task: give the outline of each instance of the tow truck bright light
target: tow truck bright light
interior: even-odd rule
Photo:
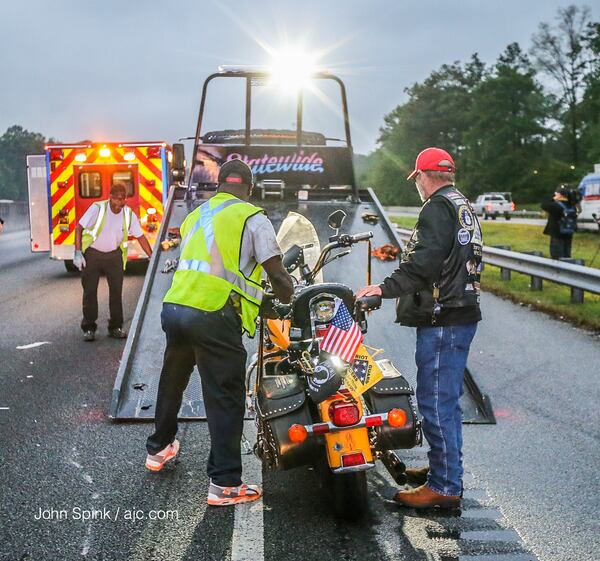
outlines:
[[[99,152],[100,157],[106,158],[110,157],[111,153],[110,149],[106,147],[104,147],[100,149]]]
[[[316,56],[297,50],[287,49],[274,54],[272,61],[268,68],[271,78],[271,83],[280,87],[285,91],[293,93],[308,85],[310,79],[316,72],[323,72],[316,65]]]

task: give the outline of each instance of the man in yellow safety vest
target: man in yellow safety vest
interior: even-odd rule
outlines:
[[[177,417],[191,373],[196,364],[201,377],[203,396],[211,441],[207,470],[209,476],[208,505],[223,506],[256,500],[263,494],[259,486],[242,484],[241,442],[245,405],[245,371],[247,354],[242,342],[242,333],[254,336],[261,299],[263,271],[268,275],[275,295],[283,303],[290,302],[293,292],[292,280],[283,267],[281,253],[272,224],[261,209],[248,202],[253,188],[252,171],[240,159],[224,163],[219,173],[217,194],[186,216],[181,228],[180,258],[171,286],[164,299],[161,318],[166,337],[166,348],[159,386],[155,417],[156,431],[148,438],[146,468],[157,472],[178,453],[180,444],[175,437],[177,430]]]
[[[127,261],[127,248],[129,235],[135,237],[149,258],[152,253],[152,249],[141,228],[138,218],[133,210],[125,204],[127,192],[125,185],[121,183],[116,183],[111,186],[109,199],[96,202],[89,207],[78,223],[75,234],[75,252],[73,263],[82,273],[81,277],[83,289],[83,318],[81,324],[85,341],[94,341],[98,315],[98,306],[97,289],[101,274],[106,276],[109,288],[109,306],[110,316],[108,324],[109,337],[126,339],[127,335],[123,330],[122,290],[124,271]]]

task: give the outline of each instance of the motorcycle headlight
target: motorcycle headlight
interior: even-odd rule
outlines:
[[[328,322],[332,320],[334,316],[335,310],[335,302],[331,300],[322,300],[317,302],[313,306],[313,311],[315,319],[320,322]]]

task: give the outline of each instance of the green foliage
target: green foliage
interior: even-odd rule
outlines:
[[[589,11],[573,6],[558,10],[558,25],[541,24],[533,38],[535,66],[516,43],[509,44],[492,67],[486,67],[475,53],[467,63],[455,62],[434,71],[425,80],[406,89],[407,101],[385,116],[377,150],[365,159],[358,179],[361,184],[368,182],[388,205],[418,203],[413,188],[404,179],[412,168],[416,155],[426,146],[440,146],[452,154],[457,164],[457,186],[472,199],[484,191],[512,191],[515,202],[543,200],[560,183],[576,184],[600,159],[600,24],[588,22]],[[559,96],[544,90],[537,78],[538,70],[557,81]],[[553,69],[553,61],[562,68]]]
[[[0,138],[0,198],[23,201],[27,199],[27,183],[26,160],[27,155],[43,153],[44,145],[46,141],[43,135],[27,131],[20,126],[15,125],[8,128]]]

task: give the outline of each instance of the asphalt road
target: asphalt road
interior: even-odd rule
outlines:
[[[598,505],[600,449],[599,371],[600,339],[540,314],[485,294],[483,302],[485,316],[473,346],[470,366],[484,390],[491,395],[498,419],[498,426],[465,426],[466,484],[464,507],[460,516],[431,512],[420,514],[388,503],[395,488],[382,466],[370,473],[371,515],[357,526],[333,520],[310,470],[263,474],[252,456],[244,457],[249,476],[262,477],[265,495],[262,503],[223,509],[206,508],[207,429],[205,423],[185,423],[180,427],[181,459],[158,475],[143,468],[148,424],[112,424],[105,415],[124,342],[106,338],[107,287],[101,286],[99,339],[93,344],[83,343],[79,329],[81,289],[78,277],[66,273],[61,264],[29,253],[27,232],[0,234],[0,315],[3,327],[0,339],[0,540],[0,560],[150,560],[302,560],[307,559],[469,561],[596,560],[600,549]],[[403,359],[398,366],[413,380],[413,333],[407,329],[394,327]],[[125,276],[125,318],[130,322],[143,278],[141,273]],[[404,454],[410,464],[423,465],[424,448]],[[66,519],[36,520],[41,510],[55,509],[55,519],[65,511]],[[95,520],[80,519],[95,509]],[[33,343],[44,343],[37,347],[17,349]]]

